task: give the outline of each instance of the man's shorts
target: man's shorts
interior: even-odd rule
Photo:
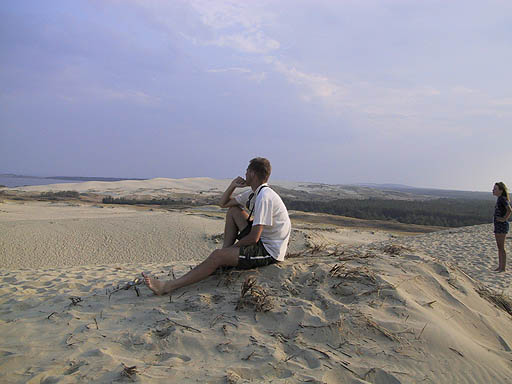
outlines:
[[[272,257],[265,248],[261,240],[254,244],[240,247],[239,256],[239,261],[236,269],[250,269],[258,267],[266,266],[277,262],[277,260]]]

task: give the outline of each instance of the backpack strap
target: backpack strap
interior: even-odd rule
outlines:
[[[248,220],[250,220],[253,213],[255,207],[255,203],[254,203],[249,215]],[[260,193],[263,188],[268,187],[268,185],[263,185],[258,191],[258,192],[255,197],[253,194],[253,196],[255,199],[259,193]],[[249,203],[252,198],[252,196],[249,200]]]

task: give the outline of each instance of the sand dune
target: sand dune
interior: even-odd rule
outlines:
[[[90,182],[55,184],[34,186],[18,187],[10,189],[15,191],[34,192],[51,192],[69,190],[85,193],[98,193],[116,197],[131,196],[144,196],[151,195],[155,197],[166,196],[174,194],[200,194],[204,196],[214,195],[224,192],[232,179],[216,179],[204,177],[176,179],[166,178],[158,178],[147,180],[128,180],[113,182],[90,181]],[[291,191],[301,191],[331,198],[353,198],[357,199],[368,198],[375,198],[409,200],[418,200],[431,199],[431,196],[422,196],[418,194],[396,191],[388,191],[359,186],[347,185],[335,185],[318,183],[271,180],[270,184]]]
[[[179,277],[219,245],[223,224],[221,212],[212,208],[169,211],[116,207],[112,208],[74,203],[24,202],[7,200],[0,204],[0,296],[0,382],[13,383],[137,382],[152,383],[168,382],[247,383],[252,382],[309,383],[512,383],[512,303],[500,293],[511,294],[510,273],[493,274],[497,256],[490,225],[453,229],[417,236],[405,236],[362,228],[346,228],[330,225],[295,223],[288,260],[280,264],[249,271],[223,271],[196,285],[175,292],[169,297],[155,297],[139,280],[141,270],[163,278]],[[103,192],[113,187],[94,184]]]
[[[189,268],[182,263],[102,265],[83,267],[14,270],[0,273],[0,331],[2,335],[0,366],[0,381],[5,382],[110,382],[128,378],[142,382],[238,382],[413,383],[422,381],[440,383],[473,382],[506,383],[512,381],[512,331],[510,315],[478,294],[479,284],[464,273],[419,251],[402,250],[400,255],[390,247],[369,245],[346,250],[343,255],[324,252],[287,260],[281,265],[250,271],[218,274],[195,286],[176,292],[171,298],[154,296],[144,287],[114,290],[137,277],[141,269],[168,279],[171,271],[179,276]],[[241,288],[252,275],[256,284],[241,299]]]
[[[225,179],[223,180],[208,178],[186,178],[180,179],[157,178],[149,180],[128,180],[113,182],[106,182],[94,181],[78,183],[70,183],[43,185],[12,188],[11,190],[15,190],[31,192],[44,192],[68,190],[83,193],[98,193],[119,196],[151,194],[155,196],[164,195],[170,193],[213,193],[217,194],[224,191],[232,180]]]

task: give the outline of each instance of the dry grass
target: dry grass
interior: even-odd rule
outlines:
[[[510,315],[512,315],[512,298],[509,296],[503,294],[499,294],[485,287],[482,286],[477,289],[477,293],[483,298],[494,304],[499,308],[506,312]]]
[[[272,298],[268,292],[262,287],[256,284],[256,278],[253,276],[249,276],[244,282],[241,287],[241,294],[236,307],[236,311],[247,306],[252,306],[256,312],[266,312],[272,310],[274,305]]]
[[[375,274],[365,267],[355,267],[351,268],[345,264],[336,264],[330,269],[329,273],[331,277],[339,277],[345,279],[353,279],[358,280],[361,278],[368,280],[372,285],[377,285],[377,280]]]
[[[122,362],[123,369],[121,373],[122,378],[123,377],[126,377],[133,380],[138,372],[138,371],[136,368],[136,366],[127,366],[123,363]]]
[[[400,245],[390,244],[381,249],[383,250],[382,251],[390,255],[394,256],[398,256],[404,251],[408,251],[409,249]]]
[[[307,251],[303,250],[304,251],[294,252],[288,252],[286,255],[285,259],[297,258],[306,256],[307,255]]]

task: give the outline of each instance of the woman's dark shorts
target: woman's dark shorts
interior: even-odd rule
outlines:
[[[239,261],[236,269],[249,269],[266,266],[277,262],[277,260],[272,257],[265,248],[261,240],[254,244],[240,247],[239,256]]]
[[[509,223],[508,221],[504,222],[500,222],[494,221],[494,233],[497,234],[507,234],[509,231]]]

